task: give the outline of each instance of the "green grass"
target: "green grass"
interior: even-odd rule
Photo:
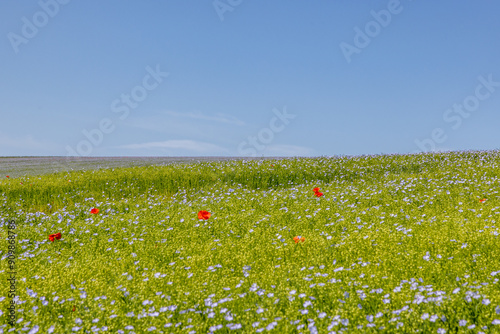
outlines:
[[[21,303],[17,304],[16,330],[38,328],[40,333],[92,332],[95,328],[114,333],[253,333],[257,332],[296,333],[376,333],[380,332],[431,333],[500,333],[500,289],[498,283],[500,245],[498,235],[500,151],[331,158],[211,162],[176,165],[105,169],[3,179],[0,183],[2,229],[0,281],[7,282],[7,218],[16,220],[16,292]],[[0,292],[2,312],[0,324],[7,323],[8,285],[3,283]],[[207,221],[199,220],[197,214],[201,209],[212,213]],[[50,242],[47,236],[60,232],[62,239]],[[311,190],[319,186],[324,195],[317,198]],[[305,242],[294,243],[294,236],[305,237]],[[97,214],[89,213],[94,206],[101,211]],[[6,332],[11,325],[0,327]]]

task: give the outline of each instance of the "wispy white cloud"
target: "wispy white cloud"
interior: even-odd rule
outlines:
[[[48,151],[56,149],[56,144],[43,140],[37,139],[31,135],[15,136],[11,136],[4,133],[0,133],[0,144],[1,150],[0,155],[12,155],[13,153],[35,155],[43,153],[47,153]]]
[[[170,137],[181,137],[204,141],[208,141],[217,136],[223,135],[226,139],[240,134],[242,127],[247,124],[231,116],[217,115],[212,115],[208,116],[200,113],[185,113],[170,111],[163,111],[153,114],[131,116],[127,121],[127,126],[132,129],[138,129],[160,133]]]
[[[187,150],[190,153],[195,153],[203,155],[224,154],[229,153],[229,150],[223,147],[213,144],[207,142],[203,142],[191,140],[166,140],[168,141],[154,142],[148,142],[146,143],[123,145],[117,147],[122,149],[139,150],[156,150],[171,151],[180,152],[181,154],[186,153]]]
[[[162,112],[170,116],[183,117],[198,120],[204,120],[224,123],[240,125],[241,126],[245,125],[245,123],[233,116],[220,113],[216,113],[215,115],[206,115],[200,112],[185,112],[167,111]]]

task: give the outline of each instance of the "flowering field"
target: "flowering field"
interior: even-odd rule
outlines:
[[[500,151],[328,158],[209,162],[160,166],[105,169],[33,176],[3,177],[0,181],[0,306],[0,333],[7,333],[11,327],[17,333],[261,333],[489,333],[500,332],[500,243],[497,222],[500,218]],[[14,326],[9,325],[9,289],[16,289]],[[15,221],[15,256],[9,256],[9,221]],[[15,283],[9,283],[9,257],[15,261]]]
[[[52,157],[42,156],[40,157],[0,157],[0,176],[8,175],[11,177],[18,177],[27,174],[31,176],[57,172],[64,172],[80,170],[91,170],[103,168],[132,167],[137,166],[162,165],[180,163],[184,163],[207,162],[216,160],[221,161],[230,159],[226,157]],[[243,158],[230,158],[234,160]],[[253,160],[258,158],[249,158]]]

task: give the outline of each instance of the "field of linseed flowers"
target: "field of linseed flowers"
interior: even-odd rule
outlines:
[[[0,333],[90,333],[94,332],[135,333],[487,333],[500,332],[500,247],[497,221],[500,217],[500,151],[431,154],[211,162],[67,172],[35,176],[3,177],[0,181],[0,281]],[[8,257],[15,259],[15,325],[8,325],[10,298]],[[9,220],[15,222],[15,251],[9,255]]]

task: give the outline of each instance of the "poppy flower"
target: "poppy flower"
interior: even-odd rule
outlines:
[[[320,192],[320,188],[319,187],[315,187],[313,190],[315,194],[317,197],[320,197],[324,194]]]
[[[210,218],[211,214],[210,212],[203,210],[202,210],[198,212],[198,219],[208,220]]]
[[[49,240],[52,242],[54,242],[55,239],[59,240],[60,238],[61,240],[61,233],[56,233],[58,234],[53,234],[49,235]]]
[[[76,306],[73,306],[72,312],[73,310],[73,313],[76,309]]]
[[[486,199],[480,199],[479,202],[482,203],[486,201]]]
[[[305,237],[295,236],[297,237],[295,237],[292,239],[296,242],[294,243],[298,243],[300,241],[304,242],[305,241]]]
[[[91,208],[91,213],[94,214],[98,214],[99,213],[99,209],[97,208],[93,208],[92,210]]]
[[[9,178],[8,174],[6,177]]]

